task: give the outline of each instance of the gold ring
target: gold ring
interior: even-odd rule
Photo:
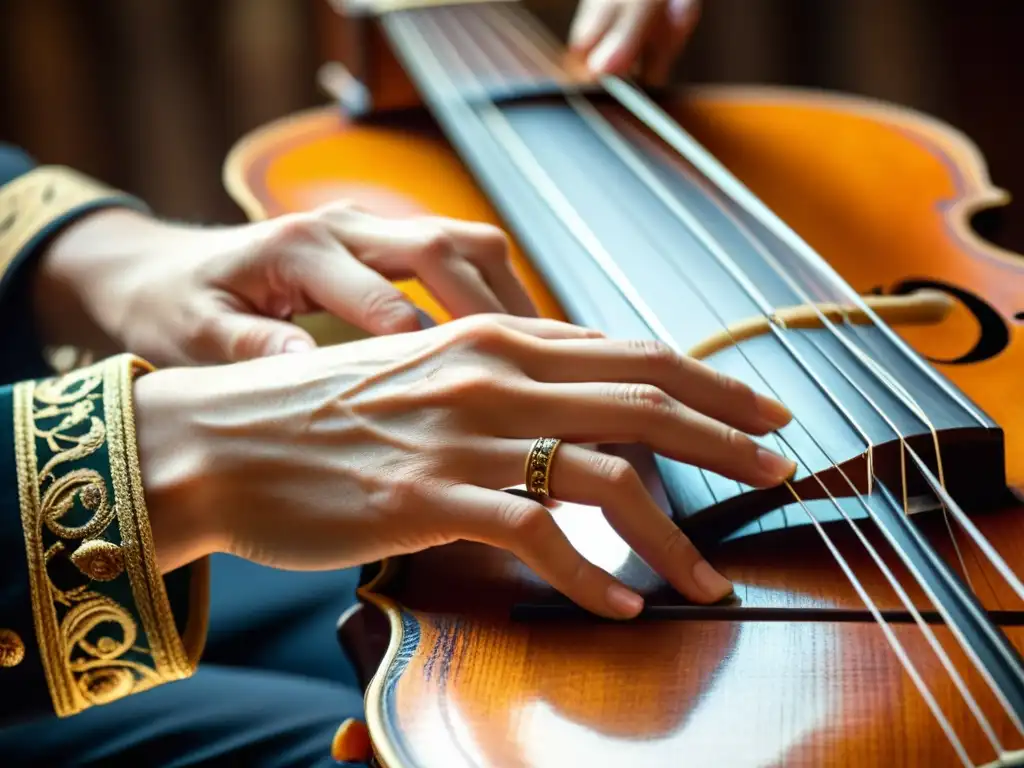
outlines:
[[[525,466],[526,488],[529,493],[537,495],[548,496],[551,466],[555,453],[561,442],[559,439],[543,437],[535,440],[527,454]]]

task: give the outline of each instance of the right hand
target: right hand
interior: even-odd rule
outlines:
[[[581,0],[576,10],[568,41],[572,51],[586,58],[587,67],[596,74],[625,74],[639,65],[641,79],[651,85],[663,85],[669,77],[673,64],[691,37],[699,19],[701,8],[701,0]]]
[[[553,460],[550,487],[554,498],[600,507],[621,538],[688,599],[704,604],[724,598],[732,589],[657,506],[628,462],[572,443],[642,443],[659,453],[758,487],[777,485],[795,470],[791,461],[758,447],[744,432],[762,434],[784,425],[791,417],[785,408],[705,366],[656,344],[607,340],[593,331],[549,320],[503,316],[475,316],[418,332],[375,338],[316,351],[216,367],[164,370],[144,376],[135,384],[139,445],[144,485],[161,568],[166,572],[212,551],[224,551],[286,570],[345,568],[458,540],[473,540],[508,549],[569,598],[597,614],[624,619],[639,613],[643,600],[574,550],[543,504],[499,490],[522,484],[525,454],[538,435],[566,440]]]

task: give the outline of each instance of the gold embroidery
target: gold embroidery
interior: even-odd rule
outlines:
[[[24,659],[25,649],[24,644],[20,636],[11,629],[0,629],[0,668],[11,668],[17,666]]]
[[[36,234],[50,222],[75,208],[90,202],[120,194],[116,191],[68,168],[57,166],[40,166],[0,187],[0,275],[4,272],[14,258]]]
[[[55,379],[17,384],[14,393],[15,433],[19,489],[30,576],[36,633],[55,712],[62,717],[193,673],[198,653],[189,653],[178,634],[162,577],[158,570],[142,490],[136,443],[131,391],[134,376],[151,368],[135,357],[123,355]],[[96,467],[109,469],[110,485]]]
[[[121,575],[124,570],[124,559],[120,547],[107,541],[93,539],[83,542],[69,558],[84,575],[96,581],[111,581]],[[85,499],[85,491],[82,495],[83,504],[88,505]]]

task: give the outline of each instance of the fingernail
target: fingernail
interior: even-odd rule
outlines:
[[[644,602],[640,596],[617,583],[612,583],[608,588],[606,596],[607,603],[614,613],[624,617],[632,617],[638,614],[642,610]]]
[[[706,595],[710,601],[718,601],[732,593],[733,589],[732,583],[718,572],[705,560],[701,560],[693,566],[692,573],[693,579]]]
[[[761,447],[757,447],[756,458],[759,466],[766,475],[780,482],[789,479],[795,474],[796,468],[795,462],[778,454]]]
[[[382,325],[385,333],[396,333],[413,331],[422,329],[420,317],[412,306],[399,300],[385,310],[382,317]]]
[[[297,353],[311,351],[315,346],[305,339],[290,339],[284,344],[283,351],[285,353]]]
[[[615,49],[607,44],[602,44],[597,47],[589,57],[587,63],[588,68],[595,74],[606,74],[609,69],[609,64],[615,53]]]
[[[781,403],[773,399],[758,394],[756,397],[756,408],[759,415],[765,422],[773,428],[781,428],[790,422],[793,417],[789,409]]]

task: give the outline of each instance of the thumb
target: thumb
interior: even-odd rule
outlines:
[[[229,362],[236,362],[286,353],[308,351],[316,348],[315,342],[306,331],[290,322],[234,312],[222,312],[213,325],[209,346],[219,360]]]

